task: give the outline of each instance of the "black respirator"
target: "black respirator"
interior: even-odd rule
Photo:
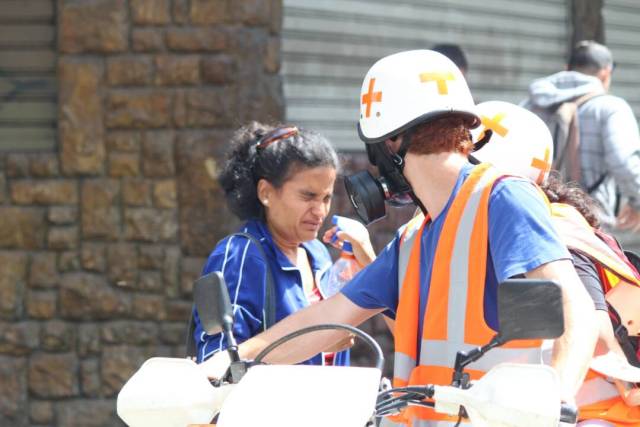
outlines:
[[[362,221],[368,225],[386,216],[386,202],[393,207],[400,207],[415,204],[426,214],[426,210],[413,191],[403,174],[404,164],[404,157],[407,151],[412,131],[404,131],[402,145],[396,154],[391,151],[384,141],[375,143],[366,143],[366,150],[370,163],[378,168],[380,176],[376,178],[368,171],[361,171],[345,178],[345,187],[351,203]],[[481,139],[474,144],[474,152],[480,149],[491,139],[492,131],[487,129]],[[469,160],[475,164],[479,163],[473,156],[469,156]]]
[[[414,204],[420,204],[403,174],[404,158],[406,151],[405,142],[411,137],[405,133],[402,145],[398,153],[393,153],[384,142],[366,144],[366,149],[370,163],[377,167],[381,176],[375,177],[368,171],[361,171],[345,178],[345,187],[351,202],[359,217],[366,225],[385,217],[386,213],[385,202],[395,207],[399,207]]]

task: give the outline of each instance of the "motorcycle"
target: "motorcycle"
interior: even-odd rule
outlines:
[[[507,280],[498,287],[499,333],[486,345],[457,353],[451,385],[427,385],[396,388],[380,387],[389,383],[382,378],[383,353],[376,341],[364,332],[347,325],[333,324],[317,325],[301,329],[281,338],[267,347],[252,361],[240,360],[233,332],[233,313],[227,289],[221,274],[212,273],[198,280],[194,286],[194,297],[203,325],[209,334],[224,333],[228,340],[231,364],[224,378],[210,381],[190,359],[150,358],[125,384],[118,395],[117,412],[121,419],[131,427],[167,427],[209,424],[215,420],[217,427],[274,426],[282,427],[375,426],[383,416],[397,413],[408,406],[425,406],[434,408],[436,412],[457,416],[459,421],[467,420],[475,427],[493,426],[506,427],[555,427],[562,423],[574,424],[578,415],[575,407],[560,402],[558,377],[554,369],[544,365],[504,363],[495,366],[478,381],[471,381],[465,369],[494,348],[512,340],[525,339],[555,339],[564,332],[561,291],[558,285],[550,281],[528,280]],[[375,354],[374,367],[346,367],[295,365],[266,365],[262,361],[273,349],[301,335],[328,329],[346,330],[362,339]]]

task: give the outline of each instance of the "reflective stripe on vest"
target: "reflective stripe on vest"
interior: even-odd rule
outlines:
[[[488,245],[488,201],[493,186],[499,176],[488,164],[482,164],[475,167],[462,185],[447,214],[436,248],[428,298],[423,321],[423,336],[418,340],[418,317],[420,301],[420,237],[414,240],[400,297],[395,330],[396,354],[394,376],[394,386],[410,384],[450,384],[456,352],[488,343],[495,333],[485,322],[483,309]],[[520,341],[511,345],[508,349],[498,347],[467,369],[472,378],[479,378],[491,367],[502,361],[541,361],[540,341]],[[404,412],[405,418],[415,424],[419,420],[437,420],[446,421],[445,425],[455,425],[455,419],[439,414],[428,408],[410,407]],[[419,366],[416,365],[419,342],[420,346]],[[424,223],[418,235],[424,232]],[[439,425],[428,422],[428,426]]]
[[[398,258],[398,296],[400,295],[401,287],[404,282],[406,272],[409,262],[410,256],[414,242],[421,234],[420,230],[425,222],[425,217],[423,214],[419,213],[405,225],[399,241]]]
[[[551,203],[551,209],[552,219],[563,241],[568,248],[576,250],[586,255],[609,272],[630,283],[640,285],[640,281],[633,270],[604,242],[597,236],[592,228],[578,211],[571,206],[559,203]]]

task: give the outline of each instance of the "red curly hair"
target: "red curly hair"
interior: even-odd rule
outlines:
[[[407,151],[414,154],[436,154],[446,152],[457,152],[465,155],[469,154],[473,146],[468,123],[465,119],[459,116],[446,116],[417,126],[412,136],[411,143]]]

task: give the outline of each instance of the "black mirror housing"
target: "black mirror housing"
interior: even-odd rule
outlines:
[[[510,279],[501,283],[498,288],[499,338],[502,343],[512,340],[537,339],[554,339],[564,334],[564,321],[562,295],[561,287],[553,281],[532,279]]]
[[[232,328],[233,322],[233,311],[229,296],[227,287],[221,272],[215,271],[198,279],[194,284],[193,292],[196,308],[202,325],[207,334],[212,335],[222,332],[226,332],[228,327]]]

